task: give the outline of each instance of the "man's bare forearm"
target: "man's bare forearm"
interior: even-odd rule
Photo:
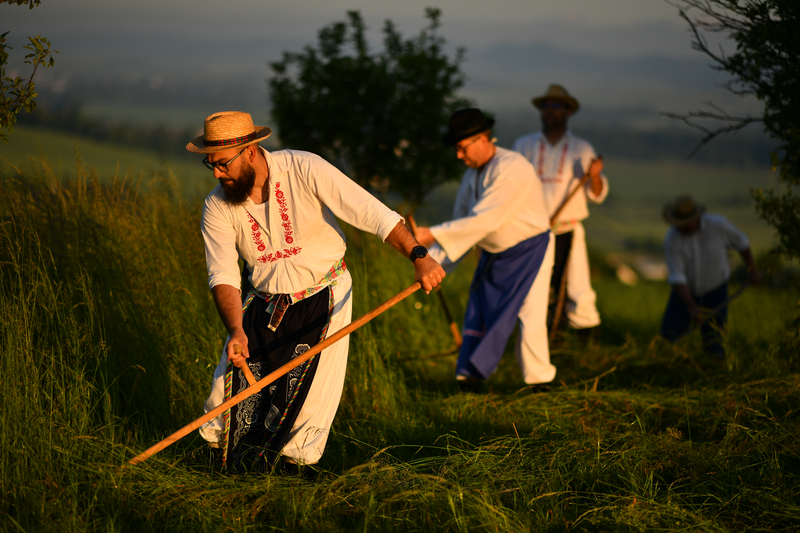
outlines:
[[[217,285],[212,288],[212,294],[220,317],[224,326],[229,333],[242,327],[241,298],[239,290],[232,286],[231,285]]]
[[[229,334],[230,341],[227,347],[227,353],[228,357],[237,367],[241,367],[245,364],[244,359],[249,358],[248,340],[242,326],[242,304],[239,290],[231,285],[217,285],[212,288],[212,293],[220,318]],[[234,347],[237,343],[242,349],[242,353],[237,355],[234,351]]]
[[[445,272],[437,262],[428,255],[423,258],[418,259],[414,262],[415,274],[415,280],[420,282],[424,290],[428,293],[440,283],[445,278]],[[401,221],[399,222],[386,238],[386,242],[390,244],[407,258],[414,247],[419,246],[419,242]]]
[[[604,185],[601,177],[601,173],[604,167],[602,157],[599,156],[593,160],[590,164],[588,172],[590,179],[590,186],[592,193],[596,196],[600,196],[603,190]]]
[[[399,222],[386,238],[386,242],[387,242],[404,255],[408,257],[413,248],[419,245],[419,243],[414,236],[402,222]]]

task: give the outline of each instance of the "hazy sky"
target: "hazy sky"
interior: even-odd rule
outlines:
[[[677,8],[662,0],[566,0],[533,2],[529,0],[437,1],[300,0],[277,2],[258,0],[127,0],[45,0],[35,9],[0,4],[0,31],[11,30],[12,67],[25,74],[19,63],[26,35],[43,34],[62,52],[56,58],[56,68],[41,74],[42,86],[91,96],[83,108],[99,113],[118,114],[124,118],[148,115],[136,107],[136,95],[127,95],[121,106],[119,84],[184,95],[163,96],[173,118],[185,107],[186,116],[195,116],[200,93],[219,95],[203,99],[203,106],[225,108],[235,106],[268,110],[265,82],[270,73],[267,63],[279,59],[283,51],[296,51],[316,41],[317,31],[330,22],[345,20],[347,10],[359,9],[368,26],[372,49],[381,48],[380,31],[385,20],[390,18],[407,38],[424,28],[424,8],[430,4],[443,10],[441,34],[450,46],[468,50],[462,69],[468,80],[462,92],[482,106],[529,108],[530,96],[543,91],[551,81],[564,84],[584,103],[583,117],[602,109],[642,109],[646,120],[662,123],[658,110],[680,111],[710,99],[737,112],[748,105],[717,87],[727,78],[706,68],[709,61],[691,48],[691,38]],[[112,87],[104,94],[92,93],[87,84]]]
[[[668,55],[691,55],[685,24],[678,18],[676,8],[662,0],[561,0],[555,1],[503,0],[480,1],[462,0],[417,1],[353,0],[299,0],[279,2],[255,0],[140,0],[123,2],[112,0],[45,0],[35,10],[14,6],[3,6],[3,26],[22,33],[36,32],[62,35],[66,33],[109,33],[142,37],[159,34],[205,39],[209,42],[262,38],[271,41],[307,41],[323,24],[343,18],[346,10],[359,9],[372,29],[378,30],[388,17],[402,29],[417,31],[426,6],[439,7],[443,13],[443,35],[457,46],[478,47],[501,43],[544,42],[567,49],[607,53],[639,54],[658,51]],[[640,29],[660,27],[660,34],[642,33]]]

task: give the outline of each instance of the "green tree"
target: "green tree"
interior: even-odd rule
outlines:
[[[381,191],[389,190],[400,195],[413,206],[419,204],[430,189],[445,181],[457,178],[462,170],[456,158],[443,147],[442,140],[450,113],[470,103],[454,94],[464,83],[460,68],[464,53],[460,48],[452,61],[444,52],[444,39],[438,35],[440,11],[429,7],[426,11],[427,25],[416,38],[404,40],[391,21],[384,22],[383,52],[371,55],[365,34],[366,27],[359,11],[348,11],[348,22],[333,23],[319,30],[317,47],[308,46],[300,53],[284,52],[282,60],[271,64],[274,75],[268,83],[273,117],[283,146],[315,152],[337,165],[363,186],[369,184]]]
[[[784,186],[783,191],[767,190],[753,191],[757,213],[777,230],[780,251],[790,258],[800,258],[800,197],[797,189],[800,184],[800,31],[800,3],[796,0],[681,0],[675,4],[693,32],[692,47],[713,59],[712,68],[731,74],[733,78],[727,84],[727,89],[740,96],[754,96],[764,104],[763,117],[733,117],[717,108],[707,111],[695,111],[683,115],[667,114],[705,132],[698,149],[720,134],[735,132],[751,123],[760,122],[768,134],[779,142],[779,150],[772,154],[773,170],[779,170],[780,180]],[[736,45],[735,52],[728,54],[710,47],[704,35],[710,33],[721,34],[733,40]],[[704,119],[723,121],[722,125],[714,129],[703,126]]]
[[[50,42],[42,36],[28,37],[30,43],[23,47],[31,52],[25,56],[25,63],[32,65],[32,71],[27,81],[20,76],[12,77],[6,77],[6,67],[11,47],[7,45],[7,35],[11,32],[6,32],[0,35],[0,137],[7,145],[8,141],[7,137],[13,130],[13,126],[16,122],[18,113],[23,109],[30,114],[36,107],[35,99],[38,95],[35,90],[34,76],[41,65],[47,68],[54,66],[54,59],[51,54],[59,52],[50,49]],[[23,5],[27,4],[31,10],[40,4],[40,0],[0,0],[0,3]]]

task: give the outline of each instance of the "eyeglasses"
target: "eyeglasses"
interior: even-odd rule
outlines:
[[[561,102],[542,102],[539,106],[540,110],[551,109],[563,109],[568,107],[567,105]]]
[[[457,144],[451,147],[453,151],[457,154],[462,151],[466,151],[467,148],[481,138],[481,136],[479,135],[469,142],[464,145],[460,146]]]
[[[211,170],[218,169],[223,172],[228,172],[228,165],[240,156],[247,147],[245,147],[235,156],[229,160],[225,162],[215,162],[209,161],[208,156],[207,156],[201,161],[207,168]]]

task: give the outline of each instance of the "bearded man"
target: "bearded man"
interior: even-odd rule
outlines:
[[[380,237],[413,261],[416,279],[427,293],[442,281],[444,272],[406,228],[401,218],[322,158],[308,152],[285,150],[270,153],[256,144],[271,135],[271,128],[255,126],[250,115],[242,112],[215,113],[205,120],[204,133],[186,145],[187,151],[207,154],[203,162],[220,182],[205,200],[202,222],[210,289],[228,337],[213,378],[211,394],[205,404],[206,413],[246,388],[245,367],[259,380],[350,322],[352,309],[351,278],[344,262],[345,238],[334,217]],[[232,471],[272,468],[282,455],[284,465],[314,465],[321,458],[342,393],[350,338],[346,337],[199,430],[204,439],[223,449],[223,464]],[[244,261],[252,289],[242,302],[238,260]]]
[[[523,155],[534,167],[543,189],[548,214],[551,218],[578,186],[587,172],[589,177],[582,189],[572,196],[552,223],[552,229],[556,236],[555,264],[551,281],[552,292],[558,295],[562,282],[562,276],[566,274],[566,315],[571,327],[588,332],[600,324],[600,316],[596,307],[596,295],[591,285],[588,256],[584,228],[582,222],[589,215],[587,199],[595,203],[602,203],[608,194],[608,181],[602,174],[603,164],[590,144],[586,141],[573,135],[567,128],[567,120],[580,109],[579,102],[561,86],[553,84],[544,95],[532,99],[532,103],[540,112],[542,130],[519,138],[515,141],[513,149]]]
[[[520,325],[516,354],[526,384],[534,385],[533,390],[545,391],[557,372],[550,361],[546,322],[548,292],[553,261],[553,240],[540,184],[530,163],[518,153],[495,146],[490,132],[495,120],[486,118],[478,108],[467,108],[455,112],[449,119],[449,131],[443,140],[467,166],[456,199],[452,220],[436,226],[418,228],[416,235],[420,243],[433,245],[429,253],[449,269],[475,245],[483,250],[473,279],[464,321],[463,340],[456,368],[456,379],[460,390],[475,392],[496,369],[516,322]]]

